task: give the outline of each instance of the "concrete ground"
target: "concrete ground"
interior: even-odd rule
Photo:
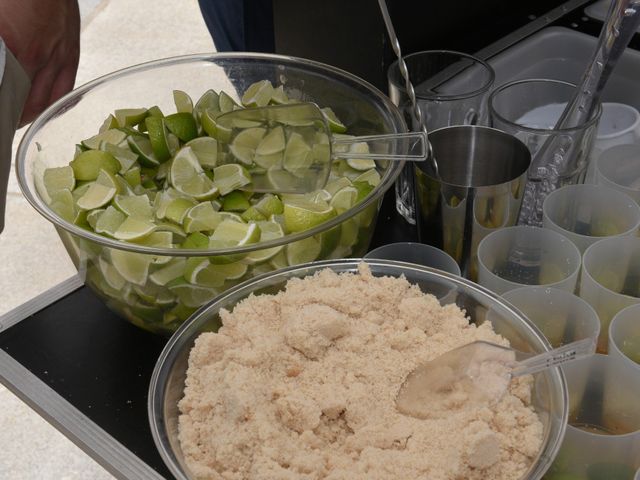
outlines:
[[[196,0],[80,0],[83,26],[81,36],[81,55],[76,85],[80,85],[109,72],[150,60],[183,54],[213,52],[214,46],[202,19]],[[32,208],[22,196],[13,173],[9,185],[5,230],[0,236],[0,315],[12,309],[73,275],[75,271],[53,227]],[[113,478],[107,472],[8,391],[0,385],[0,478],[26,480],[61,480],[90,479],[99,480]],[[24,132],[19,131],[14,142],[14,152]]]

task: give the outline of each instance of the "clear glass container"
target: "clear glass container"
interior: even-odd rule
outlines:
[[[51,209],[41,194],[43,173],[46,168],[65,166],[73,159],[75,144],[96,134],[106,117],[116,109],[158,106],[164,112],[175,112],[173,89],[184,90],[195,100],[209,89],[223,90],[237,99],[249,85],[267,78],[275,85],[282,85],[289,98],[331,107],[353,135],[400,133],[407,132],[401,113],[384,94],[363,80],[342,70],[313,61],[267,54],[233,53],[180,56],[141,64],[106,75],[76,89],[47,109],[28,129],[18,149],[16,162],[18,180],[25,197],[38,212],[54,224],[79,273],[86,276],[86,282],[117,314],[143,328],[159,333],[171,333],[200,306],[232,286],[252,277],[275,269],[283,264],[270,261],[249,264],[247,272],[239,278],[227,278],[219,288],[208,290],[197,285],[181,288],[179,297],[169,289],[147,280],[153,273],[164,266],[167,259],[198,257],[218,258],[222,264],[230,259],[241,261],[249,254],[289,245],[295,242],[306,242],[320,248],[317,256],[303,261],[364,255],[371,240],[383,194],[393,185],[405,162],[376,162],[381,181],[358,205],[309,230],[273,240],[225,249],[171,249],[145,246],[105,237],[64,220]],[[112,261],[113,251],[133,253],[124,256],[127,262],[150,262],[148,277],[130,281],[115,275]]]
[[[272,294],[282,290],[288,279],[305,277],[325,268],[330,268],[336,272],[357,272],[360,259],[341,260],[317,262],[287,268],[271,274],[266,274],[237,286],[200,310],[173,335],[159,357],[151,379],[149,394],[149,418],[153,437],[161,456],[172,473],[178,480],[192,479],[185,464],[178,438],[178,403],[183,395],[189,353],[198,335],[205,331],[217,331],[221,324],[219,313],[222,309],[231,310],[241,300],[252,294]],[[410,282],[418,285],[423,292],[435,294],[443,304],[454,303],[465,310],[471,322],[479,323],[490,320],[495,330],[511,342],[511,346],[522,351],[541,352],[549,349],[550,345],[533,323],[502,299],[488,290],[460,277],[426,267],[397,261],[368,259],[366,262],[375,276],[404,276]],[[568,409],[567,387],[561,369],[553,368],[535,375],[532,404],[544,426],[542,447],[523,479],[540,479],[549,467],[557,453],[562,441],[567,423]]]

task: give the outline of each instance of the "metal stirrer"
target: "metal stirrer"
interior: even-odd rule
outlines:
[[[400,44],[395,32],[388,10],[385,0],[378,0],[379,5],[388,35],[390,38],[392,48],[398,59],[400,72],[405,82],[405,87],[412,105],[413,114],[417,124],[427,137],[427,161],[430,161],[434,172],[435,178],[440,179],[439,171],[437,162],[433,153],[432,147],[428,141],[428,134],[422,113],[417,102],[415,90],[410,80],[409,75],[408,68],[402,56],[401,51]]]

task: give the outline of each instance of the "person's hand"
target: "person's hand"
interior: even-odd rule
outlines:
[[[31,121],[48,106],[73,88],[79,59],[80,41],[80,18],[77,0],[0,0],[0,36],[27,73],[32,83],[28,98],[23,110],[21,126]]]

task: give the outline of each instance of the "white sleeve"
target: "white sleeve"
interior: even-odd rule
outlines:
[[[4,226],[4,219],[7,185],[11,167],[12,145],[13,138],[30,88],[30,80],[19,63],[5,46],[4,42],[0,38],[0,233]]]

